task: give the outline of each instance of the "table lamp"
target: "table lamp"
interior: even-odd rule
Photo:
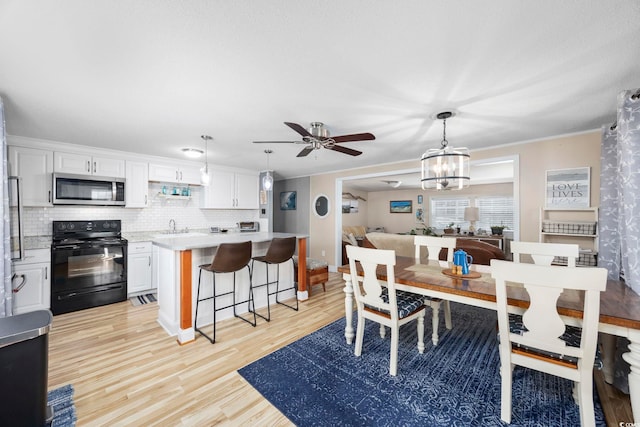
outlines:
[[[464,214],[464,220],[470,222],[469,231],[469,235],[474,235],[475,229],[475,221],[479,220],[479,208],[477,207],[465,207]]]

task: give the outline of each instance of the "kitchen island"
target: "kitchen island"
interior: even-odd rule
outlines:
[[[177,336],[178,344],[184,344],[195,340],[194,315],[198,286],[199,265],[210,263],[219,244],[252,241],[252,256],[264,255],[272,239],[278,237],[296,237],[298,244],[297,251],[300,263],[297,280],[300,286],[296,295],[292,289],[290,294],[284,292],[280,298],[294,297],[305,301],[308,297],[306,286],[306,241],[308,236],[288,233],[254,232],[233,232],[216,234],[191,233],[183,234],[169,234],[165,236],[156,236],[153,240],[154,278],[157,282],[158,302],[158,323],[172,336]],[[261,263],[257,263],[251,279],[246,268],[237,273],[238,293],[237,301],[247,300],[249,293],[249,281],[252,279],[254,284],[264,283],[266,278],[266,266]],[[291,287],[296,279],[293,274],[293,261],[288,261],[281,266],[280,273],[281,288]],[[198,326],[212,321],[212,308],[207,304],[201,304],[198,315]],[[219,274],[216,280],[216,288],[222,291],[232,289],[232,274]],[[202,276],[203,284],[201,288],[202,295],[211,295],[213,275],[206,272]],[[258,311],[267,305],[266,290],[255,292],[255,306]],[[231,308],[218,315],[218,320],[233,317],[233,312]],[[248,312],[248,304],[236,308],[238,313]],[[269,277],[274,277],[275,270],[270,270]]]

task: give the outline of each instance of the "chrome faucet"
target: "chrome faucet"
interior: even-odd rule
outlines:
[[[170,219],[169,224],[169,231],[172,233],[176,233],[176,224],[174,219]]]

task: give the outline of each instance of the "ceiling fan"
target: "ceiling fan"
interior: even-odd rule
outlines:
[[[338,145],[340,143],[367,140],[374,140],[375,136],[370,133],[364,133],[345,135],[330,137],[328,131],[321,122],[311,122],[309,130],[296,123],[284,122],[284,124],[288,126],[302,136],[302,141],[252,141],[255,143],[283,143],[308,144],[308,146],[298,153],[297,157],[302,157],[306,156],[316,149],[324,148],[355,156],[362,154],[363,152]]]

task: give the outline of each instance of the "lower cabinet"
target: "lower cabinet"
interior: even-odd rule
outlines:
[[[127,277],[127,291],[129,295],[133,295],[153,290],[154,286],[152,282],[152,242],[137,242],[135,243],[129,243],[127,259],[128,266]]]
[[[18,314],[50,308],[50,249],[25,250],[25,259],[13,263],[12,285],[13,293],[13,314]]]

